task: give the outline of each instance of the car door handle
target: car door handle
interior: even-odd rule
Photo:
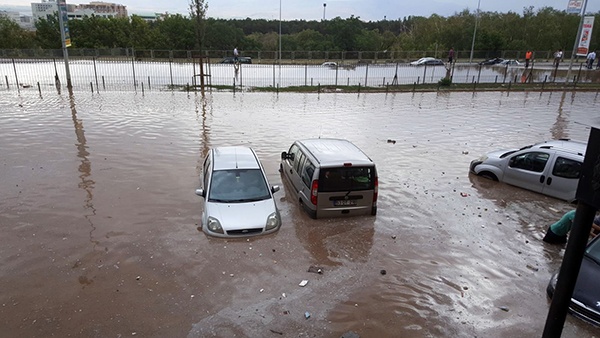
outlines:
[[[542,183],[543,184],[545,180],[545,176],[543,175],[541,175],[540,178],[540,183]]]
[[[550,177],[546,180],[546,184],[549,185],[551,185],[552,181],[552,178]]]

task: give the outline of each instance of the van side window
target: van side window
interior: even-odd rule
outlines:
[[[305,163],[303,171],[301,176],[302,180],[307,187],[310,187],[313,175],[315,170],[315,166],[308,160],[306,160]]]
[[[300,175],[301,173],[302,167],[304,163],[305,157],[305,156],[302,152],[298,152],[295,157],[294,164],[294,168]]]
[[[576,179],[580,177],[582,163],[574,160],[568,159],[562,157],[558,157],[555,162],[555,164],[552,173],[554,176],[559,177],[571,179]]]

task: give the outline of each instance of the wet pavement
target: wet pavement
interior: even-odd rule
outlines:
[[[469,175],[468,162],[485,152],[555,138],[588,139],[590,124],[598,124],[598,93],[491,93],[295,94],[215,92],[206,96],[176,92],[128,93],[66,93],[40,96],[34,89],[2,92],[0,103],[0,291],[0,337],[90,336],[95,337],[145,336],[150,337],[339,337],[351,330],[362,337],[521,337],[541,335],[549,306],[545,291],[550,275],[558,269],[565,248],[546,244],[541,241],[547,226],[575,206],[552,198]],[[339,219],[312,220],[300,209],[277,171],[280,155],[295,139],[309,137],[345,137],[361,147],[377,163],[380,183],[378,216]],[[228,240],[210,238],[198,230],[202,204],[194,191],[199,185],[203,157],[210,147],[247,144],[255,149],[272,183],[283,187],[275,196],[284,222],[279,232],[268,236]],[[568,315],[562,337],[597,337],[598,329]],[[311,266],[321,267],[322,274],[307,271]]]

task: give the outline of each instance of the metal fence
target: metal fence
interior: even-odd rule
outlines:
[[[242,88],[265,87],[279,88],[297,86],[331,86],[386,87],[398,85],[411,85],[436,84],[443,78],[450,77],[453,83],[503,83],[510,84],[521,83],[572,82],[600,82],[600,71],[586,68],[580,63],[572,69],[570,79],[566,78],[568,72],[566,62],[555,68],[552,63],[534,62],[526,70],[523,65],[481,66],[477,64],[458,63],[435,66],[416,66],[399,62],[365,62],[358,60],[346,60],[327,65],[316,63],[259,63],[235,65],[209,62],[202,65],[205,83],[213,87]],[[69,65],[73,88],[88,88],[93,91],[110,90],[163,90],[181,86],[197,86],[200,82],[200,59],[158,57],[148,59],[137,55],[126,57],[70,57]],[[37,87],[40,91],[66,84],[66,68],[63,58],[0,58],[0,89]]]

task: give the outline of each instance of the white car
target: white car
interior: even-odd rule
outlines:
[[[420,59],[412,62],[410,62],[410,65],[416,66],[425,65],[444,65],[444,64],[442,60],[431,57],[424,57]]]
[[[272,194],[280,190],[278,185],[269,187],[267,179],[262,166],[255,152],[249,147],[237,146],[233,147],[220,147],[211,149],[205,159],[203,166],[203,184],[204,188],[196,189],[196,194],[205,198],[204,209],[201,220],[202,230],[209,235],[219,237],[238,237],[264,234],[276,232],[280,227],[282,221]]]
[[[504,60],[494,65],[501,66],[507,66],[505,65],[514,66],[520,66],[521,64],[522,63],[517,60],[511,60],[513,59],[509,60]]]
[[[585,142],[562,139],[539,143],[518,149],[501,150],[488,153],[470,162],[470,172],[478,175],[571,202],[576,199],[576,193],[587,146]]]
[[[322,66],[334,68],[337,67],[337,63],[336,62],[329,61],[322,63],[321,67]]]

